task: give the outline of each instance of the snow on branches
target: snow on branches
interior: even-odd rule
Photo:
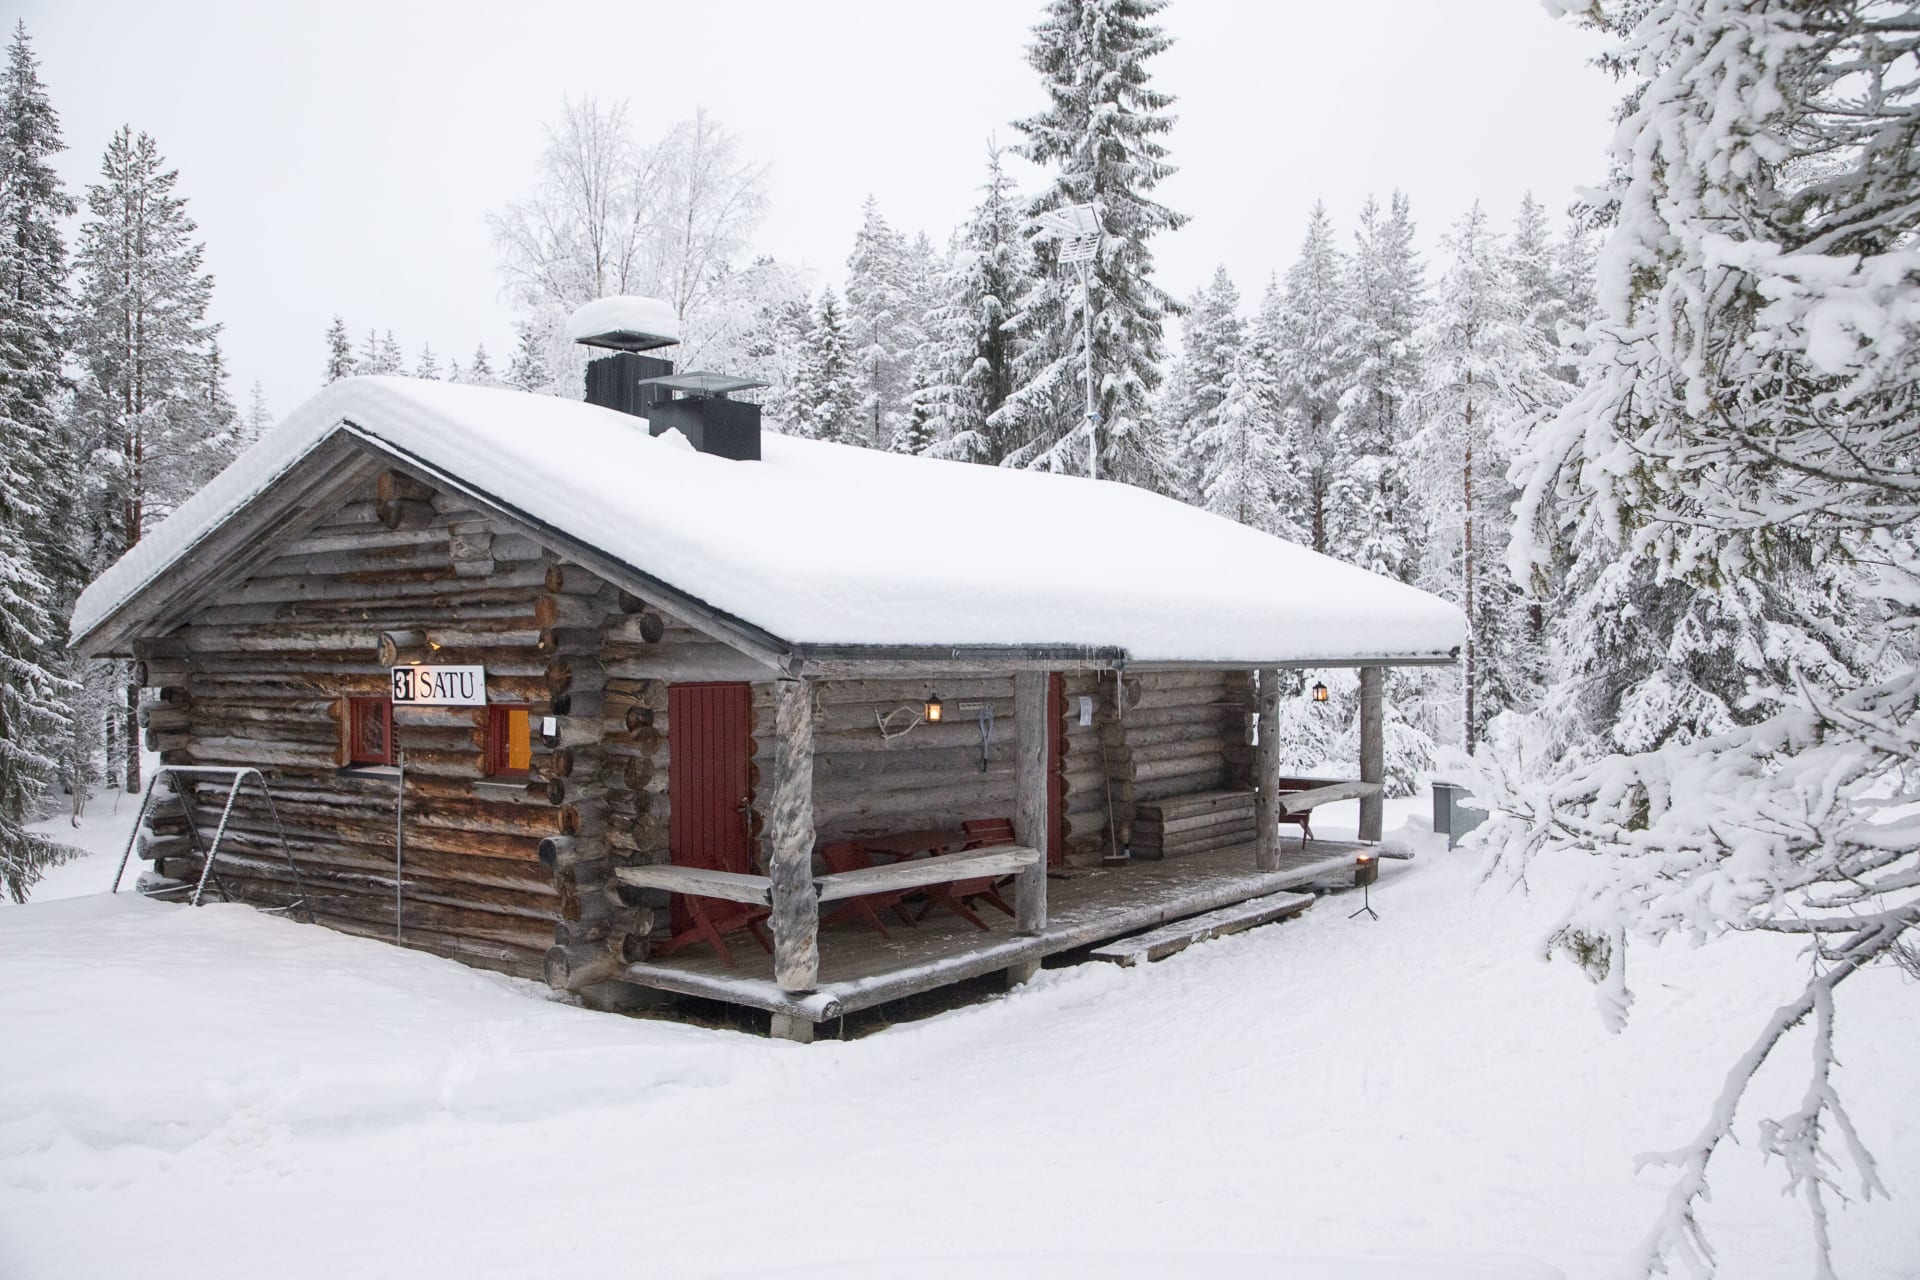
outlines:
[[[1619,41],[1603,63],[1634,82],[1622,108],[1597,279],[1599,315],[1584,336],[1583,385],[1567,406],[1526,440],[1513,474],[1523,485],[1510,567],[1560,598],[1552,677],[1563,696],[1529,720],[1498,723],[1477,778],[1500,810],[1481,836],[1495,863],[1517,873],[1539,856],[1581,856],[1592,872],[1558,942],[1607,982],[1606,1007],[1625,1016],[1624,948],[1630,936],[1703,940],[1751,930],[1804,938],[1808,977],[1733,1066],[1706,1125],[1680,1150],[1650,1159],[1679,1171],[1662,1214],[1629,1262],[1630,1275],[1664,1273],[1671,1258],[1709,1275],[1715,1261],[1696,1216],[1713,1150],[1730,1134],[1749,1080],[1793,1030],[1811,1021],[1813,1066],[1800,1110],[1760,1124],[1761,1149],[1780,1156],[1810,1211],[1818,1275],[1832,1275],[1826,1201],[1845,1153],[1866,1195],[1882,1189],[1832,1083],[1835,989],[1870,963],[1915,965],[1920,925],[1920,579],[1914,575],[1920,514],[1920,267],[1911,230],[1920,219],[1920,36],[1907,5],[1784,4],[1778,0],[1599,0],[1577,11]]]

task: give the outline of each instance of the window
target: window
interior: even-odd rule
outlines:
[[[489,723],[487,771],[490,776],[525,776],[529,771],[531,760],[531,731],[529,709],[524,706],[491,705],[489,709]]]
[[[394,763],[393,742],[392,702],[387,698],[365,697],[350,699],[348,725],[348,761],[350,766],[371,766],[390,765]]]

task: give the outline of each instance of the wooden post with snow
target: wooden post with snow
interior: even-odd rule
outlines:
[[[1279,717],[1281,675],[1277,668],[1260,668],[1257,674],[1258,684],[1257,718],[1258,738],[1255,761],[1255,784],[1257,788],[1255,807],[1256,832],[1255,869],[1264,872],[1279,870],[1280,865],[1279,800],[1277,785],[1280,769],[1280,740],[1276,728]]]
[[[1047,868],[1049,825],[1048,782],[1048,674],[1042,670],[1016,672],[1014,679],[1015,759],[1014,827],[1017,841],[1042,852],[1038,863],[1017,873],[1014,890],[1016,927],[1021,934],[1037,934],[1047,922]],[[1030,961],[1009,970],[1010,979],[1017,982],[1029,979],[1038,968],[1038,961]]]
[[[1362,782],[1384,783],[1383,668],[1375,666],[1360,668],[1359,764]],[[1358,837],[1363,842],[1377,842],[1382,838],[1383,818],[1383,792],[1377,792],[1361,798]]]
[[[768,833],[775,977],[782,990],[797,992],[812,990],[818,980],[818,902],[813,879],[813,685],[808,681],[782,680],[775,684],[775,721],[776,743],[772,797],[769,808]],[[775,1020],[776,1035],[782,1032],[780,1019]],[[799,1030],[790,1020],[788,1030]]]

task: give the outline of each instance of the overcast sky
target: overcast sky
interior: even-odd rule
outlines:
[[[394,331],[413,361],[423,340],[464,363],[480,341],[503,367],[513,333],[483,216],[529,188],[548,122],[567,95],[631,100],[636,120],[662,128],[701,104],[740,136],[748,155],[771,162],[772,208],[756,247],[838,284],[863,201],[870,192],[893,224],[943,239],[975,201],[990,136],[1017,141],[1008,122],[1042,106],[1041,84],[1022,56],[1042,0],[922,0],[499,2],[182,3],[13,0],[33,39],[69,145],[62,168],[77,198],[96,176],[101,149],[122,122],[155,135],[204,238],[238,402],[257,378],[281,415],[319,386],[329,317]],[[1313,200],[1325,199],[1346,241],[1367,193],[1408,190],[1427,246],[1478,197],[1502,225],[1529,188],[1557,215],[1578,185],[1600,181],[1615,87],[1588,63],[1595,39],[1547,16],[1538,0],[1174,0],[1160,18],[1177,43],[1151,64],[1156,86],[1178,97],[1169,145],[1179,170],[1158,195],[1192,221],[1154,244],[1163,286],[1185,297],[1222,262],[1249,296],[1296,253]]]

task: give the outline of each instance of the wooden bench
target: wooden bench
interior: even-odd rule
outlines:
[[[1250,789],[1204,791],[1137,804],[1129,846],[1132,857],[1154,860],[1187,853],[1198,853],[1252,842],[1256,836],[1255,793]]]
[[[1103,945],[1090,953],[1093,959],[1130,967],[1140,963],[1157,961],[1178,953],[1194,943],[1240,932],[1276,921],[1295,917],[1311,907],[1317,899],[1310,893],[1282,892],[1253,899],[1163,926],[1144,933]]]

